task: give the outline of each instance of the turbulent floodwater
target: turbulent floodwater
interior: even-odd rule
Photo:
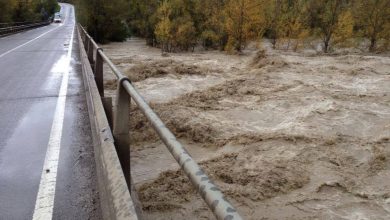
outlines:
[[[158,49],[146,47],[141,39],[106,45],[105,50],[130,78],[167,125],[174,132],[246,219],[390,219],[390,57],[365,55],[307,56],[303,53],[293,53],[269,50],[264,52],[247,51],[247,55],[231,56],[216,52],[202,52],[186,54],[175,54],[163,57]],[[132,170],[146,219],[208,219],[213,217],[181,172],[175,162],[153,132],[135,106],[131,110]],[[116,83],[107,75],[106,88],[111,90]],[[113,91],[108,91],[107,95],[114,95]]]

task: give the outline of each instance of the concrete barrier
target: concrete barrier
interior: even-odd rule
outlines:
[[[104,219],[111,220],[122,219],[137,220],[140,211],[136,209],[128,188],[121,166],[114,144],[114,140],[112,134],[103,106],[101,98],[96,84],[94,75],[86,52],[78,29],[77,31],[82,69],[89,113],[93,138],[94,149],[97,172],[99,192],[102,212]]]

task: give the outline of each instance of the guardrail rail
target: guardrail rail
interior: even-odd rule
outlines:
[[[92,69],[98,90],[104,103],[103,63],[106,63],[116,76],[118,81],[117,88],[117,94],[113,109],[109,107],[105,110],[109,116],[113,115],[111,123],[113,130],[113,136],[118,155],[131,196],[136,196],[134,192],[134,187],[131,180],[130,161],[129,120],[131,99],[135,102],[140,110],[148,120],[168,149],[188,178],[209,207],[218,220],[237,220],[242,219],[236,210],[226,198],[221,191],[205,173],[189,154],[168,128],[165,125],[157,115],[145,101],[131,82],[112,62],[104,53],[102,49],[96,43],[79,23],[78,30]],[[109,100],[110,103],[105,106],[110,106],[112,100]]]
[[[3,28],[15,26],[27,25],[33,23],[37,23],[35,22],[12,22],[10,23],[0,23],[0,28]]]
[[[48,25],[52,22],[48,20],[49,21],[30,23],[31,22],[12,23],[1,23],[0,26],[1,26],[0,31],[0,36],[3,36],[16,33],[19,32],[35,28]]]

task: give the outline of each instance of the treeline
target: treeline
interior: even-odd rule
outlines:
[[[190,50],[199,45],[209,48],[231,51],[242,51],[250,41],[261,39],[265,37],[270,39],[274,48],[281,44],[288,48],[295,49],[300,48],[307,39],[321,39],[324,52],[328,52],[333,46],[350,46],[360,39],[368,41],[367,47],[371,51],[388,48],[390,40],[390,0],[76,0],[80,20],[98,41],[103,42],[107,40],[122,40],[130,35],[143,37],[147,39],[148,44],[159,47],[164,51],[170,52],[175,51]]]
[[[28,22],[33,22],[46,20],[56,12],[60,10],[60,6],[58,5],[57,0],[0,0],[0,23]]]

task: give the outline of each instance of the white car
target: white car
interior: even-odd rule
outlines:
[[[52,21],[55,23],[61,23],[62,21],[60,17],[59,16],[55,16],[54,20]]]

